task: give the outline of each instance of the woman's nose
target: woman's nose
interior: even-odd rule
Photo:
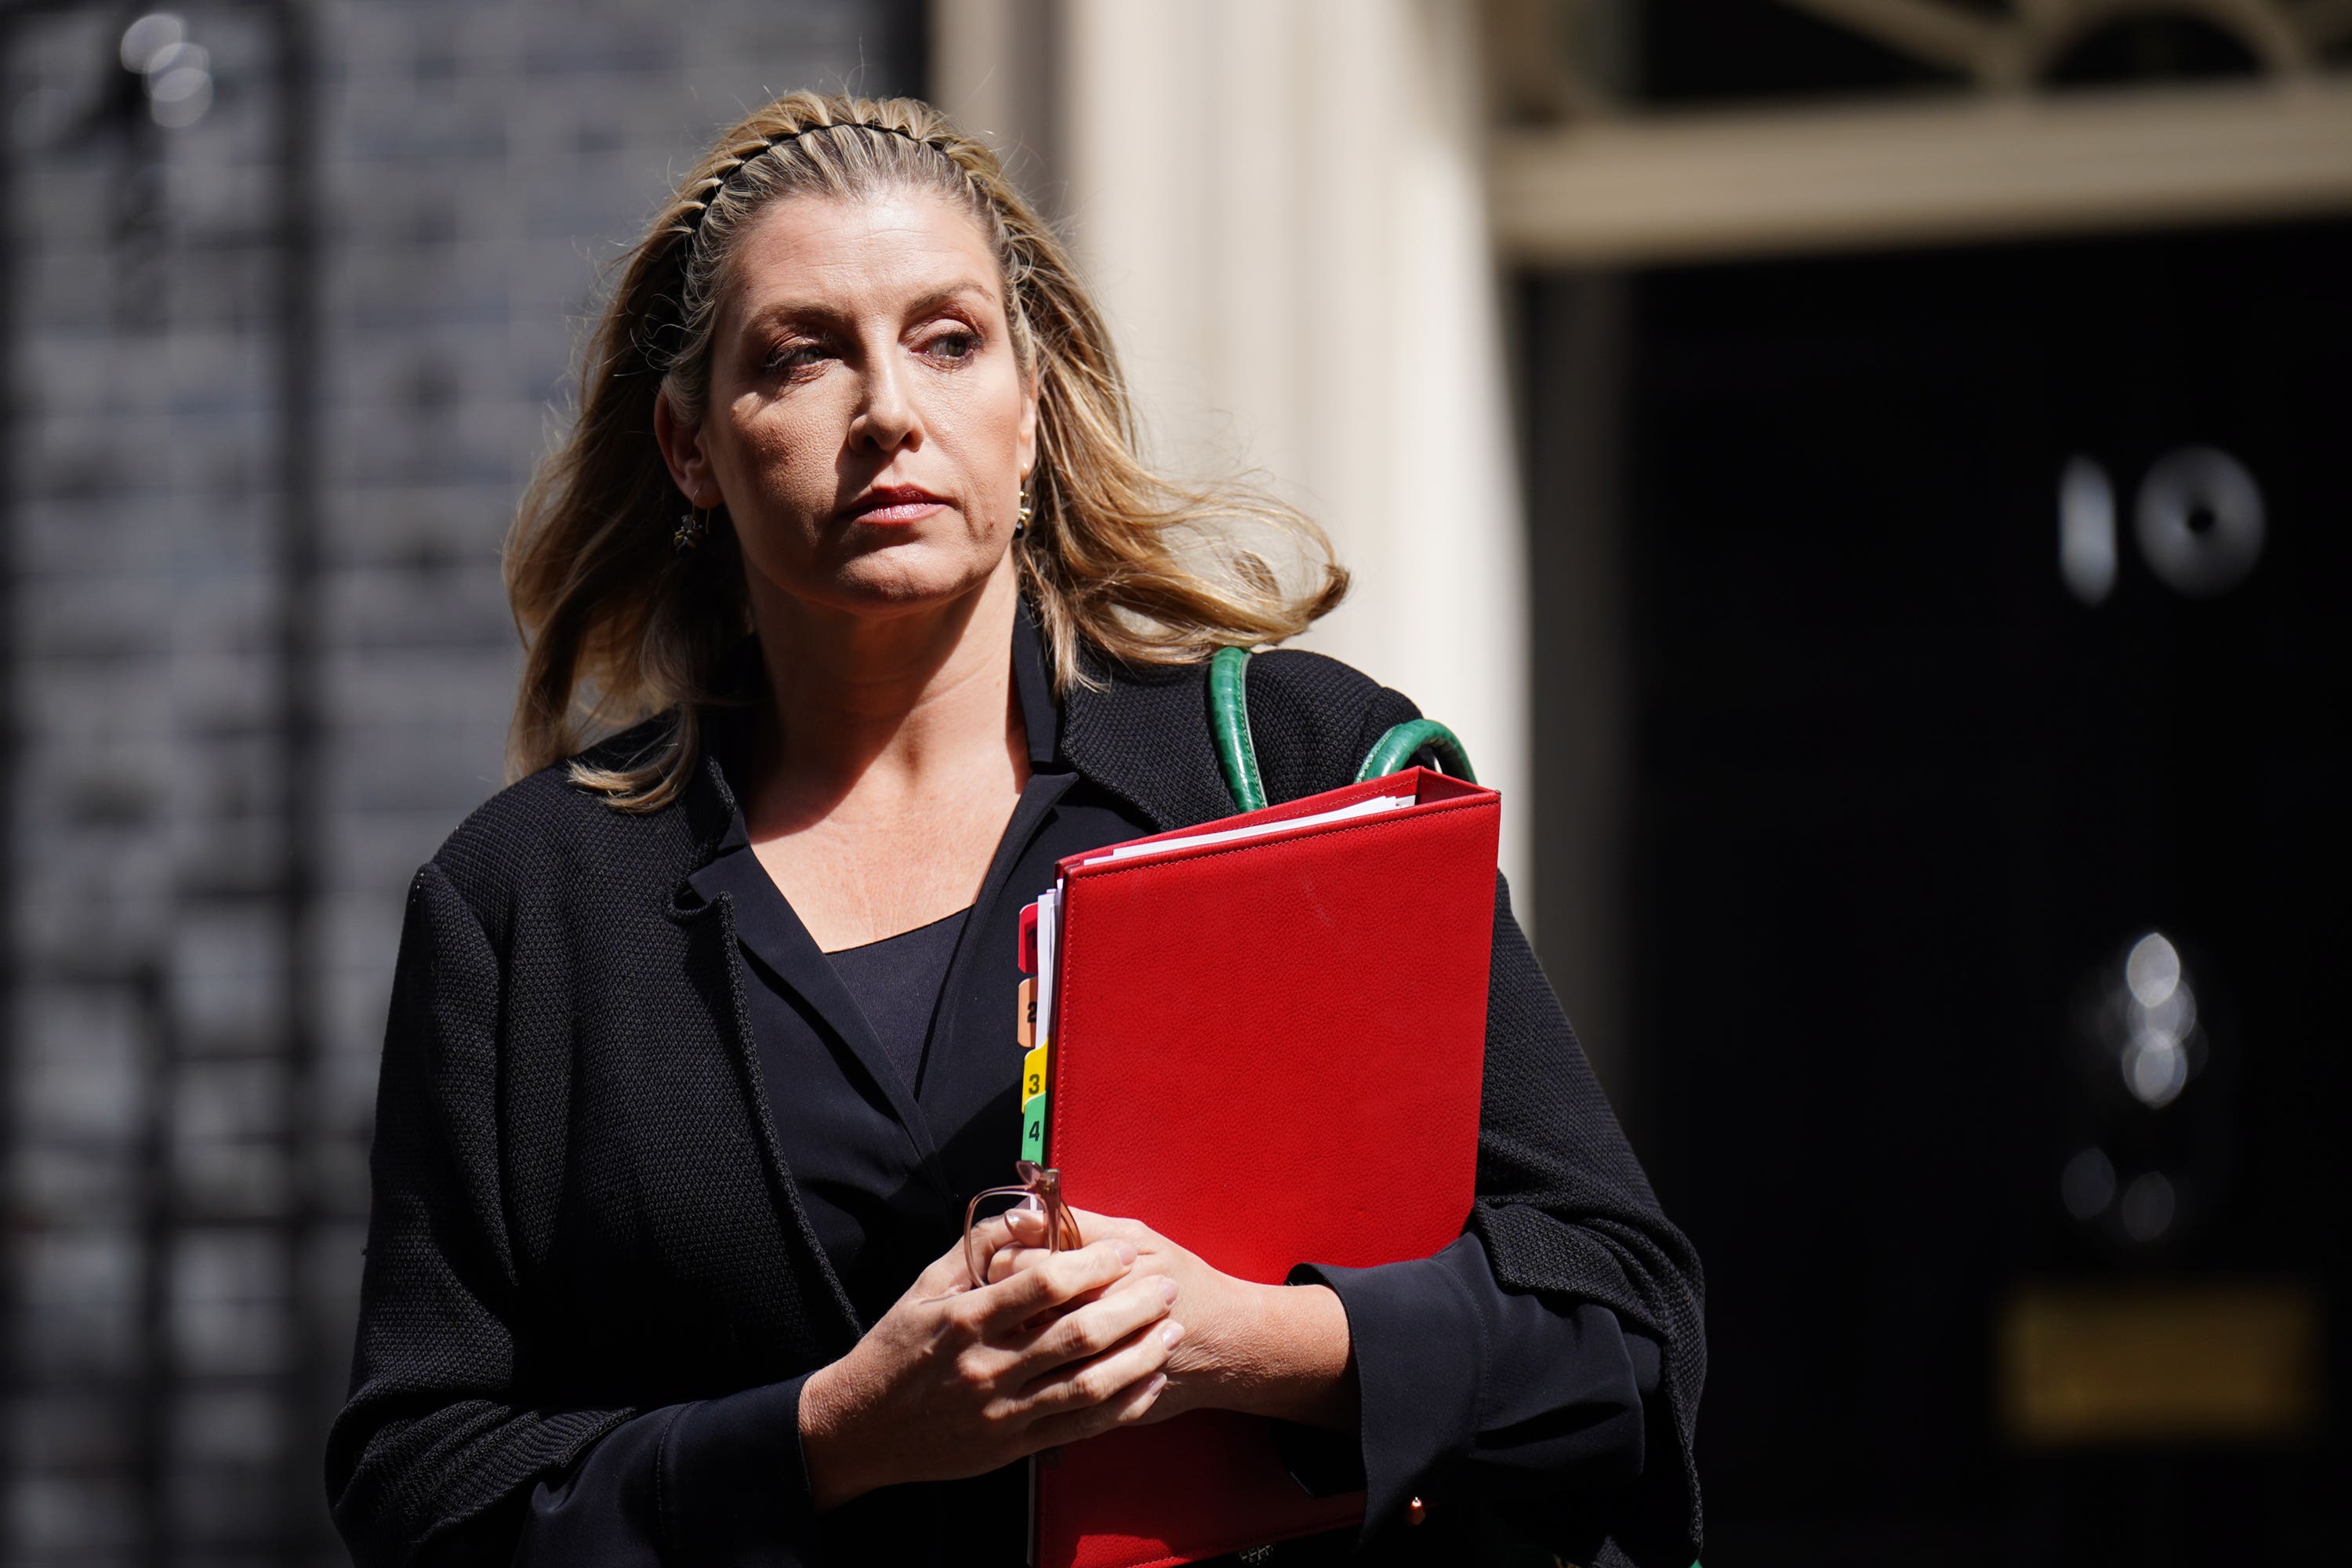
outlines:
[[[854,419],[851,433],[853,441],[869,442],[883,451],[892,451],[906,442],[919,429],[919,421],[903,373],[886,358],[864,377],[864,399]]]

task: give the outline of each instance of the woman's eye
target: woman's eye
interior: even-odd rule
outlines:
[[[931,340],[929,350],[935,356],[952,361],[958,361],[969,358],[976,352],[978,345],[977,334],[969,331],[958,331],[943,333]]]
[[[807,368],[823,356],[819,345],[803,343],[781,346],[772,351],[764,368],[772,373],[790,373]]]

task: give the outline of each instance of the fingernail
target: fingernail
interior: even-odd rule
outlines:
[[[1131,1245],[1121,1242],[1116,1245],[1116,1254],[1123,1265],[1130,1265],[1136,1260],[1137,1253]]]
[[[1171,1349],[1175,1347],[1182,1338],[1184,1331],[1181,1323],[1171,1321],[1164,1325],[1160,1333],[1164,1345]]]
[[[1165,1386],[1167,1380],[1165,1374],[1155,1373],[1147,1386],[1146,1392],[1147,1395],[1155,1395]]]
[[[1160,1282],[1160,1288],[1165,1302],[1171,1304],[1177,1298],[1179,1291],[1176,1282],[1171,1279],[1162,1277]]]

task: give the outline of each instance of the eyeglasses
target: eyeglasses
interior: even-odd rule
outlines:
[[[968,1205],[965,1222],[965,1256],[975,1287],[990,1283],[989,1272],[999,1251],[1013,1244],[1009,1226],[999,1227],[1005,1215],[1016,1209],[1043,1214],[1045,1247],[1050,1253],[1084,1246],[1078,1226],[1061,1194],[1058,1173],[1024,1159],[1015,1162],[1021,1184],[987,1189],[974,1195]],[[1017,1201],[983,1217],[981,1213],[983,1205],[1005,1197]]]

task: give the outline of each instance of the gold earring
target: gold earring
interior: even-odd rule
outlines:
[[[1024,489],[1017,512],[1016,525],[1013,532],[1013,538],[1018,540],[1024,537],[1033,516],[1033,504]]]

